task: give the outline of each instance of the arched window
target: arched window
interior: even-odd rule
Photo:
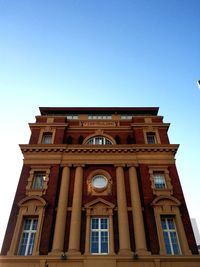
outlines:
[[[112,143],[112,141],[105,137],[101,136],[97,136],[90,138],[87,142],[86,144],[93,145],[111,145]]]

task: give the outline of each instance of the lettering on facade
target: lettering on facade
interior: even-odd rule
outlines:
[[[88,127],[88,126],[92,127],[101,126],[105,126],[109,127],[112,126],[116,126],[116,122],[108,122],[98,121],[100,122],[94,121],[96,122],[88,121],[84,121],[86,122],[82,122],[82,126]]]

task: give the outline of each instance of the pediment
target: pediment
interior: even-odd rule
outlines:
[[[181,202],[180,204],[180,201],[175,198],[171,196],[160,196],[156,198],[155,198],[153,202],[152,201],[152,206],[180,206]]]
[[[88,209],[90,209],[96,207],[96,208],[99,207],[105,207],[111,209],[113,209],[115,205],[114,204],[110,202],[105,200],[106,199],[100,198],[96,198],[96,199],[92,201],[87,203],[86,205],[85,203],[85,208]]]
[[[42,198],[38,196],[31,196],[23,198],[20,202],[19,200],[18,206],[20,207],[21,206],[28,206],[32,205],[37,206],[46,206],[46,201]]]

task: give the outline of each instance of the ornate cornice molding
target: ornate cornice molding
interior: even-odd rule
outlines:
[[[171,153],[175,155],[179,146],[179,145],[175,144],[171,145],[135,145],[110,145],[106,146],[102,145],[52,145],[40,145],[42,144],[34,145],[25,145],[21,144],[20,147],[23,154],[28,153],[64,153],[85,154],[99,154],[106,153],[104,154],[115,153],[120,153],[124,154],[129,153],[136,153],[140,152],[149,153]]]

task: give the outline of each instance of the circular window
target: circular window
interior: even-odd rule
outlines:
[[[108,181],[106,177],[102,175],[97,175],[95,176],[94,176],[92,180],[92,184],[95,189],[100,191],[106,188],[108,183]]]

